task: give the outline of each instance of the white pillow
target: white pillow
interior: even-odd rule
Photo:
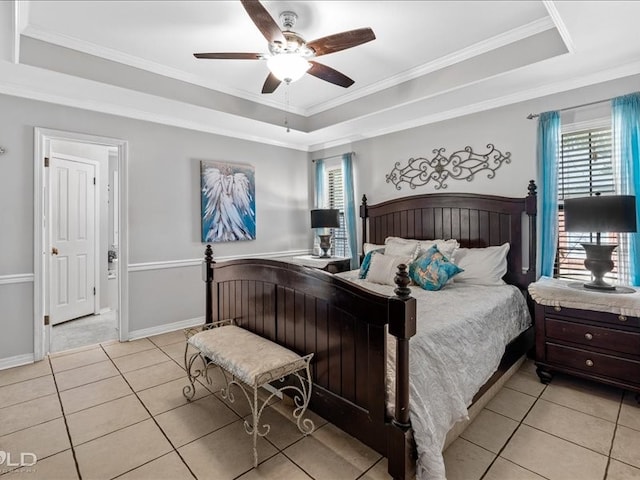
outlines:
[[[420,250],[418,256],[421,256],[435,244],[437,248],[449,261],[454,262],[455,254],[459,246],[459,242],[455,239],[444,240],[442,239],[437,239],[433,240],[420,240]]]
[[[372,283],[391,285],[395,285],[394,280],[396,274],[398,270],[398,265],[403,263],[408,265],[412,259],[408,257],[390,255],[374,252],[372,255],[370,264],[366,278],[366,280]]]
[[[363,255],[365,255],[374,250],[383,250],[385,249],[385,245],[380,245],[368,243],[364,243],[363,246]]]
[[[387,237],[385,240],[385,254],[397,256],[409,257],[411,262],[418,254],[420,244],[419,240],[405,239],[398,237]]]
[[[508,242],[500,246],[495,246],[483,248],[459,248],[456,252],[456,259],[455,263],[464,270],[454,278],[454,283],[472,283],[482,285],[503,285],[506,283],[501,279],[507,273],[507,256],[510,246]]]

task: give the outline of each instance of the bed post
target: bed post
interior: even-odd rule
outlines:
[[[213,294],[213,264],[215,263],[213,259],[213,253],[211,245],[207,245],[205,251],[205,258],[203,264],[204,271],[203,274],[203,279],[206,285],[205,306],[205,323],[208,324],[213,323]]]
[[[413,444],[409,414],[409,340],[416,332],[416,299],[410,296],[411,291],[408,287],[410,281],[406,264],[400,264],[395,279],[397,287],[394,291],[397,296],[390,299],[389,314],[389,333],[396,338],[396,381],[395,414],[389,427],[389,434],[387,440],[388,473],[395,479],[402,479],[409,478],[414,473],[415,463],[413,452]]]
[[[525,211],[529,218],[528,226],[529,230],[529,266],[527,271],[528,279],[531,283],[537,281],[537,267],[536,263],[537,247],[537,187],[534,180],[530,180],[528,187],[528,194],[525,200]]]
[[[360,208],[360,216],[362,219],[362,245],[367,242],[367,223],[366,223],[368,216],[367,203],[367,199],[366,195],[362,195],[362,202]],[[364,249],[363,252],[364,255]]]

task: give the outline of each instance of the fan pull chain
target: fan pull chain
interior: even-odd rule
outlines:
[[[290,83],[286,81],[285,88],[285,114],[284,125],[286,128],[286,132],[288,133],[290,132],[289,123],[288,125],[289,104],[289,93]]]

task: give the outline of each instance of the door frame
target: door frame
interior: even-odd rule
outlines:
[[[100,197],[98,189],[102,187],[102,179],[100,175],[100,162],[98,161],[66,154],[56,153],[55,158],[87,165],[91,165],[94,169],[95,186],[94,191],[94,233],[93,249],[94,247],[93,263],[94,274],[93,283],[95,287],[95,292],[93,295],[93,310],[92,314],[99,314],[100,310],[101,275],[100,266],[100,247],[101,243],[100,238]],[[49,261],[45,266],[45,314],[51,315],[51,257],[45,254],[45,262]],[[47,252],[51,251],[52,242],[51,235],[51,222],[44,226],[46,243],[44,251]],[[53,218],[52,212],[51,198],[52,190],[46,191],[47,197],[45,201],[47,208],[47,218]],[[47,180],[46,185],[51,185],[50,176]]]
[[[119,180],[118,231],[119,258],[117,270],[118,280],[118,315],[119,341],[129,340],[128,280],[128,141],[107,137],[35,127],[34,132],[34,287],[33,292],[34,318],[34,361],[42,360],[48,352],[49,346],[50,325],[45,327],[44,316],[48,308],[46,304],[48,273],[46,265],[50,244],[46,236],[45,219],[49,208],[47,187],[49,182],[48,171],[44,164],[44,156],[50,141],[55,140],[94,144],[117,148],[118,154],[117,168]]]

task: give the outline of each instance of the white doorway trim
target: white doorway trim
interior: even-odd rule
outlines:
[[[45,264],[48,252],[48,240],[45,236],[46,229],[44,223],[48,208],[47,192],[48,172],[44,165],[44,156],[50,141],[57,140],[94,144],[118,148],[119,199],[118,204],[119,259],[117,268],[118,282],[118,324],[120,341],[127,341],[129,336],[128,297],[128,176],[128,142],[124,140],[72,132],[61,131],[36,127],[34,131],[34,296],[34,357],[36,361],[43,359],[48,352],[49,344],[48,338],[50,327],[44,327],[44,316],[46,311],[47,281]]]

